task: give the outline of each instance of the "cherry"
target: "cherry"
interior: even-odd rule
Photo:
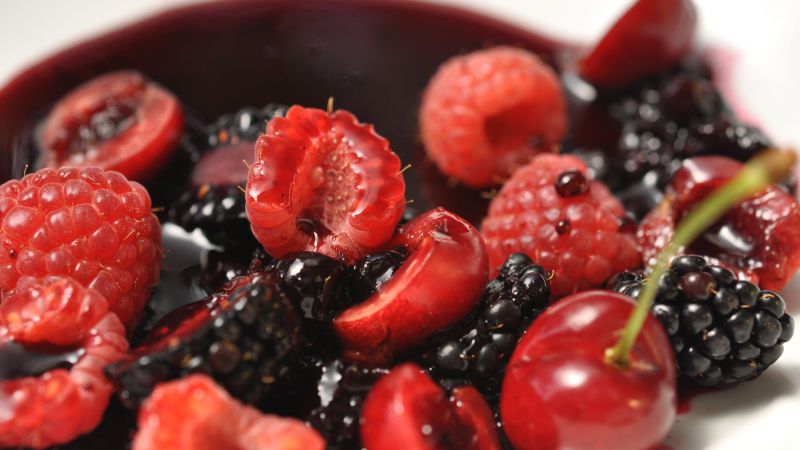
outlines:
[[[685,248],[686,252],[709,256],[716,262],[737,272],[740,277],[750,279],[765,289],[780,290],[800,267],[800,237],[796,230],[800,229],[800,207],[794,197],[775,185],[771,185],[757,194],[741,202]],[[649,213],[641,225],[638,236],[645,262],[652,264],[656,256],[671,238],[675,231],[676,224],[690,209],[714,190],[728,181],[743,167],[741,163],[722,156],[703,156],[685,160],[680,168],[674,175],[664,203]]]
[[[615,449],[637,449],[655,447],[667,434],[676,413],[676,369],[671,345],[664,329],[650,312],[662,277],[679,249],[693,241],[733,206],[788,175],[793,167],[796,157],[793,151],[770,150],[752,160],[730,180],[705,199],[681,221],[669,243],[659,255],[635,304],[627,297],[606,291],[586,291],[563,299],[539,316],[520,341],[508,365],[501,394],[500,412],[508,438],[517,450],[542,449],[601,448],[612,442]],[[778,337],[776,333],[765,333],[763,338],[765,346]],[[710,335],[709,347],[724,347],[725,341],[713,342]],[[682,265],[691,266],[694,262],[686,259]],[[703,285],[703,279],[690,282]]]
[[[361,435],[364,447],[373,450],[447,450],[451,449],[472,450],[500,450],[498,434],[491,411],[482,396],[472,387],[456,388],[450,398],[422,369],[413,364],[405,364],[396,367],[377,382],[366,398],[362,412]]]
[[[515,449],[595,448],[598,442],[614,442],[614,449],[638,450],[656,445],[666,437],[676,414],[676,370],[671,345],[660,323],[652,316],[648,317],[631,351],[631,361],[627,368],[616,367],[607,361],[606,350],[614,345],[633,308],[633,301],[625,296],[606,291],[585,291],[563,299],[539,316],[520,341],[509,363],[502,389],[500,410],[505,431]]]
[[[44,123],[41,138],[43,150],[43,165],[53,167],[66,165],[77,166],[99,166],[104,169],[119,171],[129,179],[143,180],[151,176],[166,164],[175,150],[183,128],[183,114],[180,104],[174,95],[150,81],[137,72],[125,71],[105,74],[78,87],[60,100],[49,114]]]
[[[689,49],[696,29],[697,17],[695,8],[691,0],[638,0],[612,27],[597,44],[578,64],[579,75],[595,85],[604,88],[616,88],[625,86],[648,76],[661,73],[675,65]]]
[[[387,364],[398,353],[408,350],[422,343],[431,335],[458,322],[473,309],[488,278],[488,258],[484,244],[479,232],[465,220],[441,208],[437,208],[419,216],[401,228],[388,247],[405,247],[409,253],[407,260],[391,279],[367,300],[344,311],[333,322],[334,329],[343,344],[345,357],[375,365]]]

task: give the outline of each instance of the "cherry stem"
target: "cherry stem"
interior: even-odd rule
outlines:
[[[716,222],[730,209],[749,197],[761,191],[771,184],[782,180],[790,174],[796,161],[796,154],[793,150],[781,149],[768,149],[753,157],[736,176],[712,192],[679,223],[669,244],[660,252],[635,306],[621,335],[615,346],[606,350],[606,361],[619,368],[627,368],[630,363],[630,352],[649,313],[658,291],[659,281],[668,268],[673,257]]]

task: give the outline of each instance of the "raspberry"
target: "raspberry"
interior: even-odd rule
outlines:
[[[21,284],[0,308],[0,447],[14,447],[21,446],[38,448],[65,443],[95,428],[101,420],[113,388],[103,375],[104,366],[123,357],[128,347],[123,326],[115,314],[107,313],[108,307],[100,294],[69,278],[53,277],[43,284],[29,283]]]
[[[420,128],[427,153],[443,173],[473,187],[489,186],[506,177],[517,167],[526,163],[535,154],[549,151],[564,138],[567,123],[565,102],[558,78],[553,71],[529,51],[509,47],[496,47],[453,58],[443,64],[429,83],[424,94],[420,111]]]
[[[266,133],[259,138],[256,145],[255,163],[250,167],[246,193],[246,208],[255,236],[270,254],[276,257],[304,250],[317,251],[332,257],[352,262],[388,241],[401,217],[405,204],[405,186],[400,170],[400,162],[385,139],[376,134],[371,126],[359,123],[351,113],[341,110],[330,113],[321,110],[292,106],[284,118],[275,118],[269,122]]]
[[[183,379],[160,385],[143,406],[138,421],[139,431],[133,441],[133,450],[160,450],[165,449],[208,450],[227,449],[256,450],[325,450],[325,442],[316,432],[298,420],[270,415],[264,415],[255,409],[238,403],[208,377],[201,375],[192,375]]]
[[[204,373],[214,378],[234,396],[247,403],[264,407],[279,394],[290,392],[294,386],[293,380],[298,354],[303,342],[300,321],[291,303],[277,287],[277,277],[271,273],[247,275],[233,280],[218,293],[203,301],[192,303],[172,312],[156,325],[151,333],[129,358],[109,367],[107,374],[121,386],[121,398],[128,407],[135,408],[149,395],[158,383],[182,377],[192,373]]]
[[[171,93],[151,82],[137,72],[126,71],[106,74],[96,78],[78,87],[60,100],[44,122],[41,140],[43,151],[44,166],[53,167],[67,165],[86,167],[99,165],[102,169],[119,171],[130,178],[139,180],[151,176],[167,163],[176,149],[183,127],[183,113],[179,102]]]
[[[518,170],[491,202],[488,215],[483,221],[482,230],[492,267],[497,267],[513,252],[524,252],[552,273],[551,292],[555,299],[570,293],[599,286],[613,274],[622,270],[639,267],[641,262],[632,230],[628,230],[623,207],[610,193],[604,184],[588,178],[586,165],[575,156],[539,155],[528,165]]]
[[[719,266],[709,265],[707,258],[697,255],[686,255],[673,259],[669,270],[662,276],[652,313],[661,322],[671,339],[680,374],[704,386],[724,386],[756,378],[778,359],[783,352],[783,344],[793,337],[794,321],[786,311],[786,304],[779,294],[761,289],[747,281],[738,280],[732,272]],[[626,272],[616,276],[610,287],[619,292],[637,298],[641,292],[644,282],[640,274]]]
[[[20,180],[11,180],[0,186],[0,289],[3,299],[8,297],[22,277],[42,278],[53,275],[68,276],[100,293],[129,331],[134,327],[149,295],[150,290],[158,281],[161,262],[160,225],[150,210],[150,199],[146,190],[137,183],[128,181],[121,173],[96,168],[46,168],[25,176]]]

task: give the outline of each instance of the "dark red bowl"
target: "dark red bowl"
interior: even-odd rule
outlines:
[[[287,0],[241,1],[237,0],[202,4],[172,10],[62,51],[22,72],[0,91],[0,179],[19,177],[35,157],[31,137],[34,124],[60,96],[84,81],[107,71],[130,68],[138,70],[171,89],[201,120],[210,121],[222,114],[246,106],[260,106],[272,101],[324,107],[329,96],[335,98],[336,107],[351,110],[363,121],[374,123],[378,132],[387,137],[402,160],[415,166],[407,175],[410,196],[420,211],[455,197],[454,210],[470,205],[474,196],[463,196],[458,192],[438,192],[437,172],[428,170],[417,147],[416,113],[421,92],[438,65],[448,57],[488,45],[510,44],[531,49],[552,63],[562,47],[552,40],[489,18],[458,9],[409,1],[329,0]],[[423,183],[422,177],[434,177],[433,183]]]

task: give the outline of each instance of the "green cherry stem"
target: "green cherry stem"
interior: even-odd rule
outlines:
[[[671,241],[659,254],[655,264],[621,335],[615,346],[606,350],[606,360],[617,367],[628,368],[630,361],[630,351],[650,311],[658,290],[659,280],[667,269],[673,257],[686,246],[690,244],[703,232],[716,222],[730,209],[745,199],[764,189],[769,185],[782,180],[789,175],[794,166],[796,155],[795,151],[782,149],[769,149],[752,158],[736,176],[715,190],[698,205],[678,224]]]

